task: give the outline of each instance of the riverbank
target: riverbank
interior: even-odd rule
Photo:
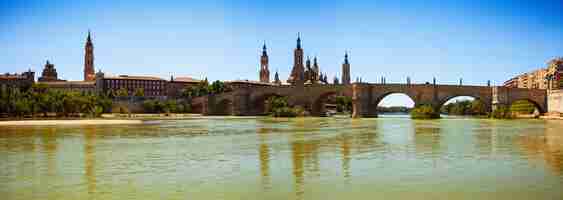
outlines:
[[[179,113],[171,113],[165,114],[167,113],[157,114],[144,113],[136,114],[132,113],[130,114],[108,113],[107,114],[103,114],[102,113],[101,118],[106,119],[141,119],[146,120],[159,119],[157,120],[169,119],[173,120],[178,119],[186,119],[197,118],[201,118],[202,116],[201,114],[185,113],[187,114]]]
[[[60,125],[106,125],[129,124],[141,124],[144,122],[141,120],[130,120],[108,119],[63,119],[59,120],[24,120],[4,121],[0,121],[0,126],[39,126]]]

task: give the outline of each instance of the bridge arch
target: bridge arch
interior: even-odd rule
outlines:
[[[312,103],[313,104],[311,110],[311,115],[316,116],[322,116],[327,111],[325,105],[329,100],[330,97],[332,96],[336,97],[339,93],[336,91],[329,91],[321,94],[317,97],[316,97]]]
[[[540,113],[545,113],[546,111],[541,105],[541,104],[537,102],[532,99],[528,98],[518,98],[520,99],[515,99],[509,102],[509,103],[510,104],[506,105],[512,109],[514,109],[513,105],[514,106],[517,102],[526,102],[532,105],[533,105],[534,109],[538,111]],[[517,112],[515,109],[513,112]]]
[[[264,93],[256,95],[253,97],[251,99],[250,105],[252,109],[252,113],[256,114],[257,115],[267,115],[269,110],[268,111],[269,108],[267,104],[268,99],[272,97],[287,97],[285,96],[275,92],[267,92],[269,93]]]
[[[223,98],[225,99],[222,99],[216,103],[214,114],[217,115],[232,115],[233,113],[233,102],[232,100],[228,98]]]
[[[414,95],[407,92],[401,91],[393,91],[391,92],[387,92],[381,95],[377,96],[371,104],[372,105],[377,107],[384,99],[390,96],[395,95],[399,95],[408,97],[413,104],[412,106],[414,107],[414,106],[418,105],[418,101],[417,103],[416,98]]]

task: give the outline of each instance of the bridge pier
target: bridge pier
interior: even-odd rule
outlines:
[[[353,109],[352,118],[372,118],[377,117],[377,105],[373,106],[372,103],[372,92],[370,87],[366,85],[366,86],[357,83],[352,85],[352,97]]]

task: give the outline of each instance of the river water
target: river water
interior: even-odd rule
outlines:
[[[563,121],[523,120],[499,120],[459,118],[419,121],[400,116],[382,117],[376,119],[322,118],[275,119],[269,118],[211,118],[184,120],[154,121],[141,125],[117,125],[0,127],[0,199],[273,199],[512,199],[563,199]]]

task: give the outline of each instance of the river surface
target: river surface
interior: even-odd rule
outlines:
[[[0,199],[72,199],[291,199],[534,199],[563,199],[563,121],[525,120],[499,120],[459,118],[419,121],[394,115],[375,119],[321,118],[276,119],[268,118],[215,118],[153,121],[143,125],[116,125],[0,127]]]

